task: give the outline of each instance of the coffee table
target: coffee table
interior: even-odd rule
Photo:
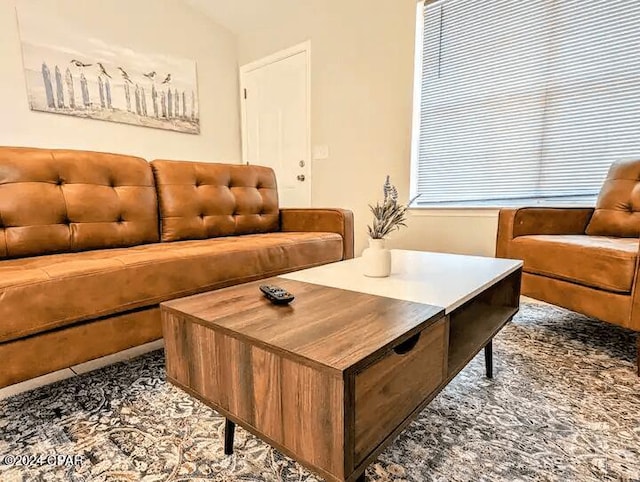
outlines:
[[[224,415],[227,420],[225,428],[225,454],[233,452],[233,434],[236,423],[330,481],[363,481],[366,468],[477,353],[484,348],[487,376],[492,377],[492,338],[518,310],[522,262],[518,261],[423,252],[392,250],[393,272],[389,278],[365,278],[361,273],[361,258],[326,265],[256,282],[230,287],[161,304],[168,380]],[[277,284],[297,297],[290,306],[274,306],[259,293],[259,284]]]

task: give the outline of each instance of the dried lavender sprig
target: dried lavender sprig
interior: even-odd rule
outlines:
[[[406,226],[406,213],[409,207],[419,195],[411,199],[408,205],[402,205],[397,203],[398,195],[397,189],[390,181],[390,176],[387,175],[383,187],[384,199],[381,205],[379,202],[375,205],[368,205],[374,216],[373,226],[367,226],[369,235],[372,239],[381,239],[403,226]]]

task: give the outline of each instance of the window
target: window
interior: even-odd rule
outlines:
[[[534,200],[594,200],[610,165],[615,160],[640,157],[640,0],[442,0],[419,7],[419,29],[413,149],[412,194],[421,194],[418,205],[458,204],[491,205],[527,204]]]

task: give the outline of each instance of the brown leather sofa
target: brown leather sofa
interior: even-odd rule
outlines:
[[[162,338],[158,304],[166,300],[353,257],[353,219],[350,211],[335,209],[279,209],[274,172],[266,167],[157,160],[150,163],[138,157],[82,151],[0,147],[0,387]]]
[[[640,200],[640,161],[613,163],[599,195],[596,208],[533,208],[505,209],[500,211],[497,241],[497,257],[523,259],[522,294],[640,332],[640,279],[639,272]],[[637,342],[638,360],[638,373],[640,376],[640,335]]]

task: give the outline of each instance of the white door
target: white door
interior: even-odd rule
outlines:
[[[311,203],[309,119],[309,45],[305,43],[251,64],[241,67],[240,72],[241,89],[243,160],[248,163],[272,167],[276,174],[280,204],[281,207],[309,207]]]

